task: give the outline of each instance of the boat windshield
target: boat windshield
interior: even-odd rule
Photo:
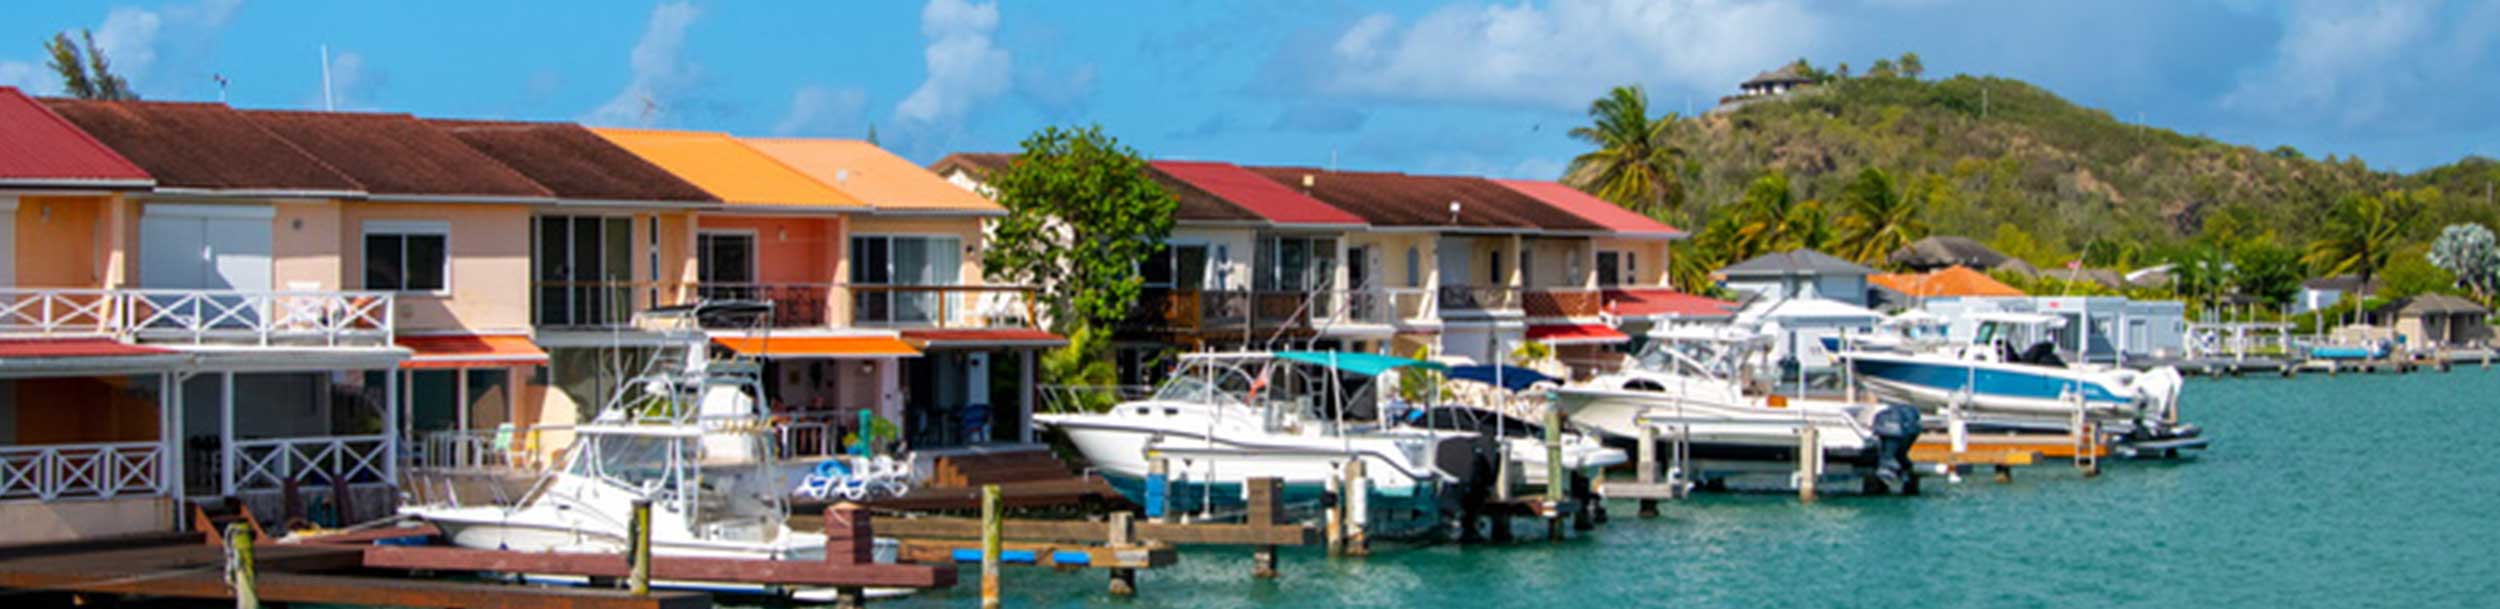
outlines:
[[[1224,370],[1211,382],[1201,374],[1192,374],[1186,371],[1167,380],[1154,394],[1153,400],[1192,403],[1202,403],[1229,406],[1243,406],[1238,396],[1247,393],[1249,386],[1246,378],[1231,370]]]
[[[1722,346],[1704,342],[1660,340],[1646,345],[1636,357],[1642,368],[1654,371],[1722,376],[1732,373]]]
[[[674,447],[681,438],[625,434],[584,434],[581,439],[588,450],[584,457],[575,461],[575,474],[608,480],[626,487],[638,489],[667,486],[673,461]]]

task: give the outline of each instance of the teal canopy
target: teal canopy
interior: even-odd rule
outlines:
[[[1304,363],[1369,376],[1376,376],[1399,368],[1416,367],[1434,370],[1444,370],[1444,365],[1420,360],[1357,352],[1290,351],[1274,353],[1280,359]]]

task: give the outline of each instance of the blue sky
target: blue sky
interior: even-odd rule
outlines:
[[[2374,166],[2410,171],[2472,154],[2500,155],[2500,78],[2500,2],[2200,1],[2001,2],[1977,0],[1602,0],[1539,2],[967,2],[283,2],[252,0],[15,3],[0,25],[0,84],[55,92],[39,43],[60,29],[89,28],[146,98],[215,101],[221,74],[231,103],[242,107],[321,108],[321,45],[329,45],[333,97],[338,108],[718,130],[741,134],[858,137],[872,124],[888,147],[922,162],[956,150],[1006,150],[1044,124],[1100,123],[1127,143],[1157,157],[1552,178],[1581,146],[1564,136],[1590,100],[1612,84],[1642,83],[1660,111],[1702,110],[1750,74],[1793,58],[1857,65],[1915,50],[1933,74],[1992,74],[2025,79],[2123,118],[2266,148],[2288,143],[2314,155],[2360,155]]]

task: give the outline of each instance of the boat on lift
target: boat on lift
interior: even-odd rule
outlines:
[[[1146,399],[1121,402],[1103,413],[1035,414],[1035,425],[1060,432],[1120,493],[1152,509],[1153,461],[1164,460],[1165,499],[1176,512],[1218,515],[1242,508],[1246,481],[1261,478],[1279,478],[1288,510],[1307,511],[1316,508],[1350,461],[1363,461],[1368,489],[1362,495],[1371,532],[1385,537],[1431,532],[1452,509],[1450,492],[1467,479],[1475,435],[1401,426],[1383,420],[1371,393],[1381,375],[1404,368],[1438,368],[1430,362],[1351,352],[1284,351],[1185,354],[1174,372]]]
[[[1683,442],[1691,460],[1687,474],[1699,482],[1750,474],[1794,472],[1803,430],[1813,429],[1826,462],[1874,474],[1884,483],[1898,489],[1910,475],[1906,449],[1917,439],[1918,418],[1913,410],[1872,403],[1798,398],[1770,394],[1768,382],[1756,382],[1755,361],[1770,345],[1770,337],[1727,326],[1668,326],[1653,331],[1633,362],[1622,370],[1553,391],[1553,401],[1577,424],[1596,429],[1615,442],[1635,444],[1644,437]]]
[[[2070,365],[2058,355],[2053,335],[2066,320],[2056,315],[1993,312],[1973,315],[1977,325],[1972,341],[1913,351],[1846,350],[1838,356],[1849,365],[1857,381],[1881,399],[1914,405],[1938,420],[1957,418],[1974,427],[2071,431],[2081,417],[2115,433],[2169,435],[2183,378],[2170,366],[2143,371],[2096,365]]]
[[[760,362],[732,354],[716,359],[703,327],[752,323],[759,327],[772,316],[770,303],[709,301],[693,305],[658,308],[636,314],[635,325],[660,333],[669,344],[655,351],[638,373],[622,382],[593,420],[573,427],[574,440],[554,467],[513,505],[406,505],[399,512],[436,526],[450,543],[466,548],[529,552],[620,554],[627,548],[634,503],[651,502],[651,552],[659,556],[805,561],[823,561],[826,541],[824,534],[794,531],[786,525],[785,474],[776,463],[777,442],[764,406]],[[654,585],[820,601],[833,600],[835,590],[721,582],[659,581]],[[894,562],[895,546],[883,541],[874,550],[879,562]],[[532,581],[583,584],[581,577],[530,575]],[[870,596],[904,595],[908,589],[870,589]]]

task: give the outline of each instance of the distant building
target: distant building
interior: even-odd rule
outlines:
[[[2311,279],[2302,283],[2300,292],[2294,304],[2293,313],[2306,313],[2333,307],[2345,296],[2359,291],[2374,292],[2380,288],[2379,282],[2374,279],[2365,287],[2356,275],[2341,275],[2337,276]]]
[[[1724,287],[1733,291],[1745,293],[1767,300],[1806,298],[1828,299],[1863,307],[1868,305],[1868,276],[1876,274],[1874,269],[1809,249],[1766,254],[1721,269],[1715,273]]]
[[[2488,344],[2494,331],[2485,323],[2490,311],[2468,299],[2442,294],[2422,294],[2397,299],[2370,311],[2368,318],[2372,325],[2390,328],[2395,336],[2409,349],[2429,349],[2482,346]]]
[[[1890,253],[1887,258],[1888,264],[1917,272],[1930,272],[1954,266],[1961,266],[1982,270],[1991,270],[2007,263],[2011,258],[1968,237],[1954,236],[1930,236],[1913,242]]]
[[[1740,84],[1741,97],[1760,97],[1781,95],[1802,87],[1814,84],[1814,80],[1792,63],[1774,70],[1763,72]]]

